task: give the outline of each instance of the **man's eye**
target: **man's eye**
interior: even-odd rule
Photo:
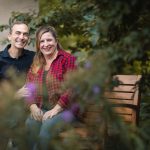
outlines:
[[[29,33],[24,33],[24,36],[28,37],[29,35]]]
[[[18,35],[22,34],[20,32],[16,32],[17,36]]]

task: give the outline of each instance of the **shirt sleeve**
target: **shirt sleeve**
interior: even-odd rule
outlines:
[[[71,89],[67,89],[63,94],[62,93],[58,102],[59,105],[64,108],[68,106],[70,104],[70,100],[72,91]],[[65,63],[65,74],[76,70],[77,68],[76,61],[76,57],[75,57],[71,55],[72,56],[68,58]]]

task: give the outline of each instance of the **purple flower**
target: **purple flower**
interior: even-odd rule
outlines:
[[[71,110],[74,114],[78,114],[79,110],[80,112],[80,108],[79,104],[75,103],[71,106]]]
[[[27,82],[26,87],[28,91],[28,96],[26,96],[26,100],[28,103],[34,101],[35,98],[36,86],[34,83],[28,83]]]
[[[100,92],[100,87],[98,85],[94,85],[93,88],[93,93],[95,94],[99,94]]]
[[[27,83],[26,86],[27,89],[28,87],[28,90],[32,93],[36,91],[36,85],[33,83]]]
[[[73,112],[66,110],[68,111],[64,111],[62,115],[62,117],[64,121],[69,123],[70,122],[72,121],[74,117],[72,113]]]
[[[92,67],[92,63],[90,61],[86,61],[84,65],[84,68],[89,69]]]

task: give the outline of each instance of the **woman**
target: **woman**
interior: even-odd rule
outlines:
[[[60,86],[64,79],[64,76],[67,72],[75,70],[76,67],[75,62],[75,57],[68,53],[63,50],[62,49],[58,41],[56,32],[54,28],[49,26],[45,26],[40,28],[39,28],[36,34],[36,46],[37,52],[33,61],[33,63],[28,73],[27,78],[27,83],[35,85],[36,89],[32,91],[32,95],[28,101],[29,106],[31,114],[31,116],[27,119],[26,124],[28,132],[30,145],[30,149],[35,149],[38,147],[43,150],[48,150],[51,139],[58,134],[58,130],[53,127],[61,123],[65,123],[65,120],[63,119],[63,115],[70,104],[69,97],[69,90],[65,92],[61,92]],[[70,114],[71,118],[69,122],[71,123],[75,120],[74,113]],[[39,141],[38,144],[39,144],[37,147],[37,141]]]

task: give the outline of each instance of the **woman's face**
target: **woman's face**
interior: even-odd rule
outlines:
[[[50,32],[48,32],[44,33],[41,37],[40,42],[40,50],[43,54],[45,56],[49,56],[54,54],[57,49],[57,41],[56,40]]]

